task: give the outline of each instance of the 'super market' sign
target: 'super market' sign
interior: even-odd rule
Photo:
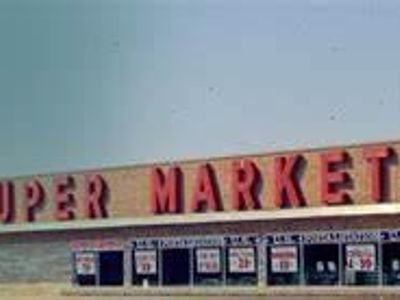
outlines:
[[[222,159],[193,161],[105,170],[5,179],[0,182],[0,222],[4,224],[50,221],[72,221],[78,219],[96,219],[193,213],[256,210],[274,210],[312,206],[352,205],[356,203],[369,204],[400,201],[400,169],[397,158],[400,152],[400,142],[392,142],[348,147],[286,152],[244,157],[231,157]]]

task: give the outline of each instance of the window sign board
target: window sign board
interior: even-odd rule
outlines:
[[[266,237],[267,242],[272,245],[277,244],[275,245],[282,244],[295,244],[299,243],[301,239],[301,235],[297,234],[277,234],[275,235],[270,235]]]
[[[153,275],[157,274],[157,254],[156,250],[135,250],[134,256],[135,258],[136,273],[139,275]]]
[[[132,242],[132,248],[135,249],[156,249],[158,246],[158,240],[154,239],[137,239]]]
[[[173,238],[169,239],[161,239],[159,243],[159,247],[163,249],[176,248],[189,248],[193,247],[193,240],[189,238]]]
[[[158,244],[161,249],[184,248],[206,247],[219,246],[223,245],[223,237],[219,236],[213,236],[215,237],[207,236],[201,237],[197,236],[195,237],[170,238],[160,238]]]
[[[96,253],[94,252],[78,252],[76,253],[75,254],[75,265],[76,273],[78,276],[85,275],[96,275]]]
[[[236,247],[234,248],[229,248],[229,269],[231,273],[252,273],[256,272],[255,263],[255,249],[252,247]]]
[[[99,239],[81,240],[75,240],[70,243],[70,248],[74,251],[103,251],[119,250],[123,249],[124,243],[121,239],[107,239],[97,238]]]
[[[366,242],[379,241],[380,239],[380,232],[376,231],[351,231],[347,232],[342,232],[341,234],[341,238],[342,242]]]
[[[281,246],[279,247],[272,247],[270,253],[271,257],[270,261],[271,263],[271,269],[273,273],[294,273],[298,271],[298,261],[297,246]]]
[[[346,271],[374,272],[376,268],[376,249],[375,245],[371,244],[361,244],[359,245],[346,245]]]
[[[396,230],[392,231],[382,231],[381,234],[381,240],[384,241],[400,241],[400,232],[399,230]]]
[[[341,233],[339,232],[310,232],[312,233],[307,233],[302,236],[302,240],[304,244],[318,244],[333,243],[337,243],[341,241]]]
[[[385,231],[363,230],[361,231],[331,231],[321,232],[317,231],[313,232],[296,233],[290,234],[271,234],[263,236],[264,241],[269,245],[280,245],[297,244],[301,243],[306,244],[313,244],[336,243],[343,242],[341,243],[355,242],[359,243],[368,242],[376,242],[380,240],[400,240],[400,231]]]
[[[252,236],[248,235],[238,236],[234,235],[236,236],[226,236],[225,239],[225,243],[227,246],[231,246],[250,245],[256,245],[259,239],[257,236]]]
[[[222,246],[223,244],[223,237],[221,236],[215,236],[213,237],[207,236],[203,237],[200,237],[194,238],[193,245],[195,247],[215,247]]]
[[[208,274],[213,273],[213,274],[222,272],[221,271],[220,256],[220,249],[218,248],[199,248],[195,250],[197,251],[196,252],[197,272],[199,273]]]

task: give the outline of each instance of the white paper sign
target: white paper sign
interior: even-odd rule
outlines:
[[[255,253],[254,248],[250,247],[238,247],[236,248],[229,248],[229,268],[230,272],[235,273],[254,273],[256,269],[255,268]]]
[[[156,250],[135,250],[134,257],[135,255],[135,259],[136,273],[140,275],[152,275],[157,274],[157,254]]]
[[[275,247],[271,248],[271,269],[273,273],[294,273],[298,271],[298,265],[297,246],[282,246],[280,247]]]
[[[76,271],[77,275],[95,275],[96,273],[96,260],[95,253],[91,252],[85,252],[79,253],[79,252],[75,254],[75,261]]]
[[[220,249],[218,248],[200,248],[196,250],[197,272],[200,273],[220,273],[221,271],[220,260]]]
[[[354,271],[371,272],[375,270],[376,266],[376,252],[375,245],[371,244],[364,244],[360,245],[346,245],[346,270],[350,271]]]

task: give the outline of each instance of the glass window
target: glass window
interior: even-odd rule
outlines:
[[[226,262],[228,267],[226,277],[227,284],[236,285],[252,285],[257,284],[257,266],[256,247],[251,247],[239,246],[237,247],[231,247],[227,248]]]
[[[377,285],[379,281],[379,262],[377,254],[377,245],[374,243],[364,244],[350,244],[344,245],[343,253],[344,257],[344,283],[348,285]]]
[[[87,285],[96,285],[97,269],[97,256],[96,252],[90,251],[82,251],[80,252],[76,252],[73,254],[75,281],[78,285],[86,286]]]
[[[400,285],[400,242],[393,243],[387,243],[382,245],[383,259],[383,283],[387,285]]]
[[[307,285],[335,285],[339,283],[339,274],[338,270],[339,264],[339,245],[335,244],[316,244],[312,245],[304,245],[304,267],[305,281]]]
[[[198,285],[217,285],[222,284],[223,280],[223,269],[221,256],[222,252],[220,247],[207,247],[205,248],[198,248],[194,249],[194,264],[195,268],[194,277],[194,283]]]
[[[103,251],[99,253],[99,285],[123,285],[124,276],[124,272],[123,251]]]
[[[185,248],[181,249],[162,249],[162,281],[163,285],[188,285],[190,281],[190,250]]]
[[[297,245],[284,245],[280,246],[272,246],[268,247],[267,252],[268,263],[267,264],[267,281],[269,285],[295,285],[299,284],[299,253]]]
[[[132,285],[140,285],[144,286],[149,285],[158,285],[158,257],[156,249],[137,249],[132,252]]]

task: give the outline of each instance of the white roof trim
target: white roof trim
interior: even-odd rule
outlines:
[[[146,217],[118,218],[113,218],[97,220],[79,220],[63,222],[25,223],[0,225],[0,234],[5,234],[21,232],[38,232],[68,230],[103,229],[108,229],[128,227],[138,227],[168,225],[195,224],[236,222],[245,221],[268,221],[292,219],[324,218],[329,217],[348,217],[363,216],[386,215],[394,215],[400,213],[400,203],[383,203],[381,204],[359,205],[352,205],[328,207],[313,207],[273,210],[260,210],[225,212],[199,213],[195,213],[176,215],[159,215]]]

